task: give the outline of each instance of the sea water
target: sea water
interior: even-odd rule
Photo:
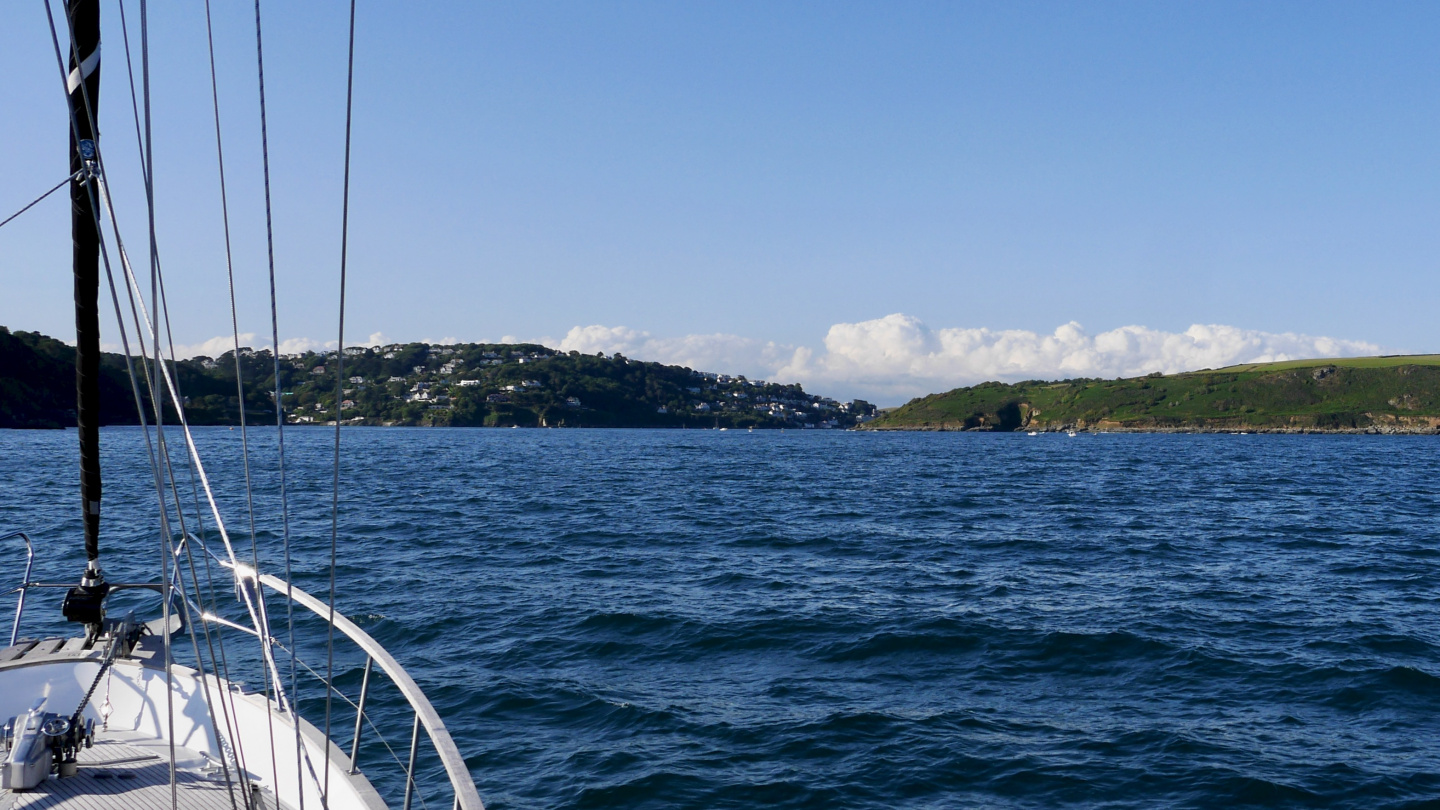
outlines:
[[[339,606],[399,658],[437,706],[490,808],[909,807],[1408,807],[1440,800],[1440,539],[1437,535],[1440,445],[1434,438],[1345,436],[876,434],[858,432],[355,429],[342,431],[337,577]],[[0,532],[23,528],[39,543],[38,577],[73,580],[82,562],[74,432],[0,432]],[[159,578],[158,507],[140,430],[105,429],[105,563],[111,580]],[[324,599],[328,588],[334,429],[287,429],[284,433],[291,565],[295,582]],[[195,433],[233,545],[242,558],[252,551],[239,430],[208,428]],[[281,517],[274,427],[249,430],[257,552],[263,570],[283,573],[285,525]],[[360,763],[386,792],[398,788],[392,761],[408,752],[411,715],[377,689]],[[191,532],[201,528],[176,431],[166,430]],[[422,750],[420,770],[430,805],[449,806],[433,754]],[[339,653],[337,685],[353,701],[362,657]],[[50,594],[27,606],[28,631],[56,624]],[[324,667],[323,634],[303,625],[309,667]],[[299,696],[313,719],[325,696],[302,671]],[[0,549],[4,588],[20,578],[17,546]],[[204,516],[207,545],[222,548],[212,517]],[[281,641],[286,641],[283,603],[271,603]],[[353,716],[336,721],[336,738],[349,741]],[[248,641],[233,632],[224,642],[237,657]]]

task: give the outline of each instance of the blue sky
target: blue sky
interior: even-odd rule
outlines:
[[[831,394],[899,398],[976,379],[1152,369],[1318,352],[1434,351],[1435,259],[1440,253],[1440,87],[1440,6],[1418,3],[471,3],[379,4],[360,2],[348,340],[532,338],[798,380]],[[270,3],[264,7],[283,339],[333,340],[344,76],[344,6]],[[159,228],[177,342],[194,345],[229,332],[201,6],[157,3],[151,12]],[[41,6],[0,6],[0,209],[14,209],[64,175],[64,108]],[[251,8],[215,3],[243,332],[268,333]],[[57,198],[0,231],[0,324],[69,335],[68,213]],[[133,168],[134,144],[116,3],[105,2],[103,132],[123,228],[137,248],[145,226]]]

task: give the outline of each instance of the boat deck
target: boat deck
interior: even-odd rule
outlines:
[[[149,810],[172,807],[168,746],[163,741],[139,738],[131,733],[97,731],[94,747],[80,751],[78,775],[60,780],[53,776],[33,790],[18,792],[0,790],[0,810]],[[175,798],[177,810],[229,810],[245,807],[238,782],[234,787],[233,804],[231,790],[219,765],[192,751],[176,748]],[[261,806],[269,810],[277,807],[274,795],[267,791],[257,795]]]

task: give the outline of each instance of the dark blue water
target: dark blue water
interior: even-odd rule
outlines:
[[[1440,542],[1436,524],[1440,445],[1425,437],[1026,435],[347,429],[341,528],[340,603],[407,665],[445,717],[490,807],[1440,807]],[[0,529],[24,528],[46,543],[46,569],[69,580],[79,566],[73,433],[0,432]],[[112,578],[152,576],[154,503],[137,430],[107,430],[107,548]],[[296,582],[322,594],[329,534],[330,430],[288,430]],[[237,431],[207,429],[198,436],[234,531],[247,545]],[[275,569],[280,532],[272,474],[257,489],[264,566]],[[408,745],[409,717],[384,699],[393,744]],[[273,430],[253,433],[258,464],[273,467]],[[355,695],[353,670],[340,683]]]

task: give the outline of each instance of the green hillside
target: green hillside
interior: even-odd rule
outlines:
[[[1329,365],[1350,368],[1387,368],[1408,365],[1440,365],[1440,355],[1399,355],[1283,361],[1279,362],[1244,364],[1226,367],[1216,370],[1220,372],[1259,371],[1279,371],[1303,368],[1312,368]]]
[[[463,344],[448,346],[413,343],[346,349],[343,364],[335,351],[281,356],[278,366],[287,423],[299,425],[333,423],[337,418],[347,423],[392,426],[521,426],[847,428],[873,413],[874,407],[862,401],[843,403],[807,393],[800,387],[611,356],[562,352],[535,344]],[[0,429],[74,426],[74,348],[42,335],[0,329]],[[220,358],[199,357],[175,363],[172,368],[191,424],[230,425],[239,423],[235,354],[228,352]],[[266,350],[241,349],[239,359],[246,392],[246,417],[253,423],[274,423],[275,358]],[[106,353],[102,360],[102,424],[139,424],[124,356]],[[166,421],[174,423],[177,415],[167,410]]]
[[[1440,433],[1440,355],[1419,355],[1253,364],[1216,370],[1118,380],[1078,379],[1056,382],[1030,381],[1012,384],[993,382],[916,399],[863,427],[882,430],[1049,430],[1172,431],[1391,432]]]

